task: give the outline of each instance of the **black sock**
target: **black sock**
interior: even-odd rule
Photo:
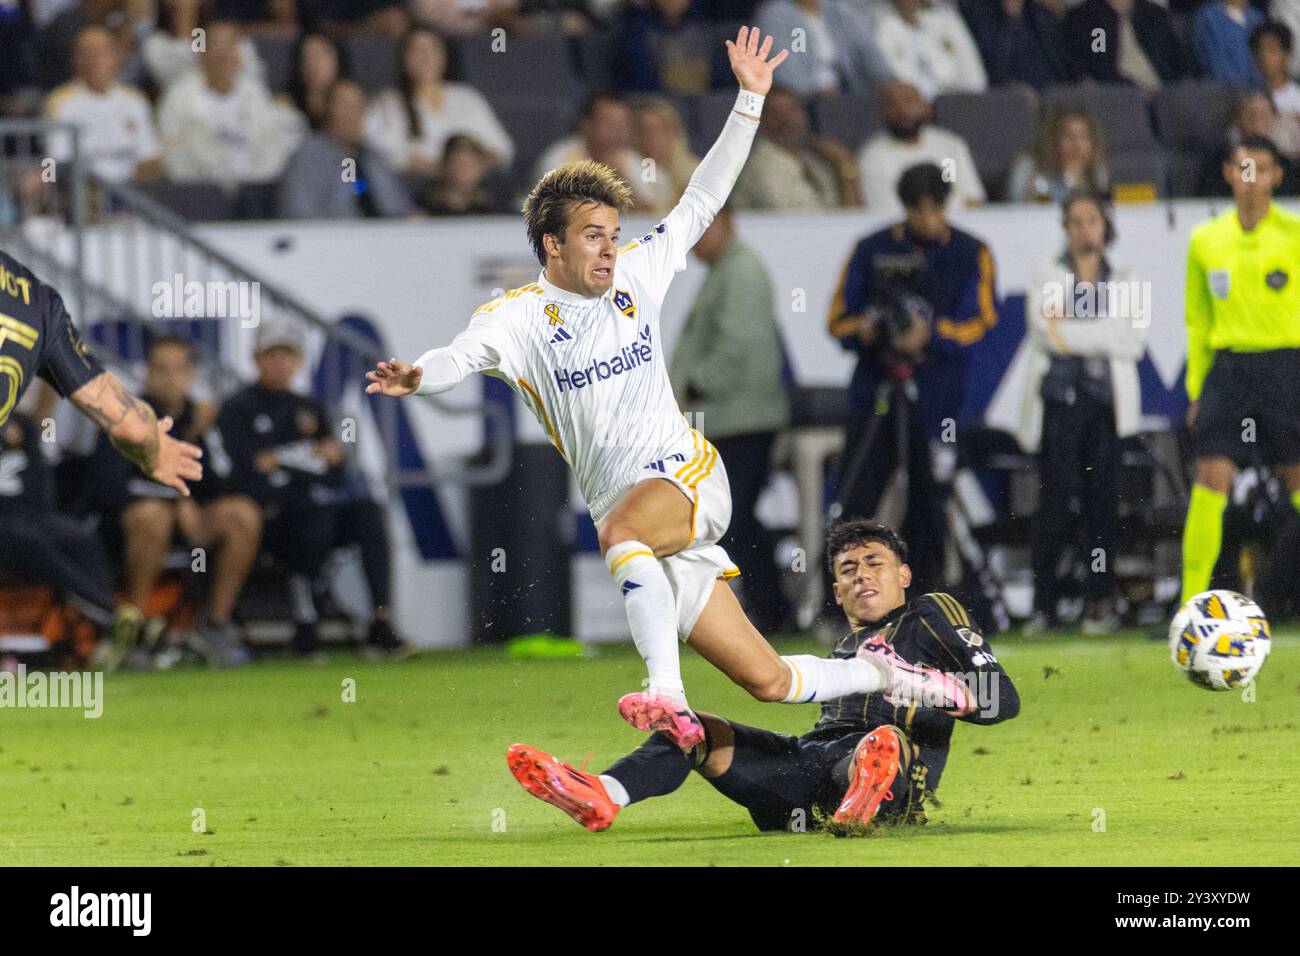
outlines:
[[[665,795],[678,789],[685,781],[695,765],[694,757],[684,752],[664,734],[656,733],[635,751],[620,760],[603,773],[619,781],[628,793],[630,804],[652,797]]]

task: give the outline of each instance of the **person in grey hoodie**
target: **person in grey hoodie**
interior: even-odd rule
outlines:
[[[342,219],[407,216],[415,213],[415,207],[409,191],[381,154],[364,143],[366,96],[353,81],[343,80],[336,83],[329,93],[326,124],[323,130],[307,136],[289,162],[279,183],[279,209],[281,217],[292,219]]]

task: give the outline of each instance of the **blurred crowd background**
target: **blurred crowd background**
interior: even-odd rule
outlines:
[[[794,51],[767,99],[756,143],[728,206],[694,252],[707,270],[670,362],[674,389],[727,461],[736,507],[726,545],[747,574],[740,585],[748,612],[765,633],[810,626],[816,590],[793,594],[773,533],[755,513],[774,468],[799,469],[799,456],[840,459],[823,491],[843,514],[878,514],[883,496],[912,547],[920,587],[950,587],[995,628],[1010,622],[982,544],[1023,544],[1034,595],[1016,614],[1040,632],[1071,621],[1101,633],[1126,623],[1161,624],[1174,594],[1160,591],[1150,554],[1175,547],[1185,507],[1178,444],[1171,467],[1140,434],[1139,372],[1150,315],[1093,300],[1065,316],[1043,304],[1046,287],[1146,281],[1111,256],[1116,204],[1230,195],[1223,164],[1238,148],[1281,164],[1281,197],[1300,189],[1299,3],[989,0],[172,0],[21,0],[0,4],[0,119],[49,121],[6,135],[0,228],[62,218],[69,196],[40,160],[77,158],[97,182],[124,184],[187,221],[401,219],[514,213],[534,178],[562,162],[589,157],[615,166],[635,190],[637,216],[661,216],[675,204],[735,101],[723,41],[749,22]],[[214,664],[246,664],[250,620],[280,619],[298,654],[318,657],[324,622],[338,617],[328,578],[338,549],[359,551],[364,612],[344,630],[382,656],[402,655],[384,494],[369,489],[322,398],[292,386],[312,351],[288,321],[261,326],[252,349],[257,379],[243,383],[222,367],[217,391],[195,391],[196,368],[215,357],[177,325],[153,328],[128,357],[142,395],[208,451],[208,475],[187,502],[133,477],[104,441],[88,457],[38,444],[55,396],[37,388],[4,427],[0,449],[0,529],[16,546],[0,565],[0,634],[31,627],[86,654],[100,636],[147,668],[180,659],[182,639]],[[839,209],[862,209],[881,228],[834,256],[848,259],[823,330],[857,362],[847,389],[799,389],[778,326],[770,267],[740,236],[733,210],[772,210],[790,217]],[[986,241],[949,223],[952,211],[992,203],[1049,204],[1059,210],[1060,231],[1042,237],[1024,322],[1029,371],[1016,435],[966,429],[958,452],[947,427],[961,416],[973,351],[998,323],[997,265]],[[1274,479],[1252,472],[1255,482],[1234,504],[1219,580],[1239,584],[1242,548],[1286,507]],[[955,502],[960,468],[1003,469],[993,529],[973,536]],[[1086,555],[1118,556],[1145,547],[1136,591]],[[1031,471],[1035,488],[1024,502],[1007,490],[1009,473]],[[486,614],[520,607],[520,593],[492,606],[471,585],[471,603]],[[815,472],[801,517],[823,510],[822,474]],[[792,429],[836,436],[833,443],[789,447]],[[542,600],[568,613],[568,574]],[[102,307],[76,317],[83,326],[121,315]],[[503,485],[482,489],[489,503],[513,497]],[[95,216],[142,212],[106,204]]]

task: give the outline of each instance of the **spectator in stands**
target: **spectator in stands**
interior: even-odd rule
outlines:
[[[1075,190],[1101,195],[1109,192],[1109,176],[1100,126],[1087,108],[1067,105],[1055,109],[1043,120],[1031,148],[1016,160],[1009,175],[1007,197],[1010,202],[1042,202],[1061,203]]]
[[[1187,53],[1175,31],[1168,10],[1151,0],[1086,0],[1066,13],[1064,24],[1065,45],[1071,67],[1077,76],[1103,83],[1130,82],[1149,94],[1184,77],[1190,72]]]
[[[438,176],[416,195],[417,204],[430,215],[443,216],[485,214],[512,211],[485,183],[492,170],[492,154],[468,133],[456,133],[447,140],[440,163]]]
[[[162,157],[148,101],[139,90],[118,82],[118,53],[111,34],[103,27],[93,26],[83,29],[77,36],[74,51],[74,79],[52,91],[45,100],[44,113],[47,120],[71,123],[79,128],[78,146],[92,173],[112,182],[156,179],[162,174]],[[73,154],[70,136],[52,136],[49,146],[52,157],[59,162],[70,161]]]
[[[962,0],[961,9],[973,35],[991,87],[1019,83],[1040,91],[1051,85],[1069,82],[1071,74],[1065,54],[1059,21],[1055,13],[1039,0]]]
[[[111,561],[98,536],[73,517],[56,510],[53,471],[41,451],[40,427],[26,414],[14,411],[0,428],[0,539],[5,543],[0,552],[0,569],[17,573],[77,601],[78,609],[103,631],[120,622],[128,625],[133,635],[141,620],[137,610],[116,617]]]
[[[926,0],[889,0],[878,8],[875,23],[875,36],[890,76],[914,85],[928,101],[946,92],[979,92],[987,89],[988,79],[975,42],[957,10],[938,2],[931,3]]]
[[[73,52],[77,35],[87,26],[102,26],[110,31],[122,66],[120,71],[123,81],[133,85],[143,83],[142,71],[135,48],[137,17],[132,15],[132,0],[82,0],[71,4],[43,23],[37,37],[36,65],[38,82],[43,89],[51,89],[67,81],[72,76]],[[12,3],[4,6],[20,6]]]
[[[265,84],[241,69],[240,34],[237,25],[219,20],[207,26],[205,51],[200,55],[200,68],[189,72],[174,81],[163,98],[158,112],[167,174],[173,180],[215,182],[231,189],[247,183],[271,183],[283,169],[286,153],[279,117]]]
[[[274,103],[279,115],[287,154],[292,156],[310,132],[320,132],[327,120],[329,94],[335,83],[349,75],[346,52],[336,39],[326,34],[313,31],[304,31],[297,36],[291,58],[291,69],[287,93],[276,95]]]
[[[1294,38],[1300,31],[1300,0],[1274,0],[1269,7],[1269,19],[1286,26]],[[1300,46],[1295,46],[1291,49],[1288,70],[1291,76],[1300,78]]]
[[[1264,16],[1246,0],[1211,0],[1197,9],[1192,21],[1192,47],[1202,73],[1209,79],[1224,85],[1245,88],[1257,88],[1260,84],[1260,79],[1251,55],[1248,39],[1251,31],[1263,22]]]
[[[782,68],[781,83],[800,96],[839,92],[862,93],[888,77],[889,72],[873,33],[870,15],[863,5],[845,0],[765,0],[756,11],[756,26],[762,33],[776,37],[777,47],[790,47],[796,30],[801,31],[805,46],[791,55]]]
[[[182,497],[173,489],[149,481],[116,452],[108,435],[100,433],[93,463],[94,483],[89,489],[90,504],[103,518],[101,525],[113,552],[122,554],[122,574],[128,600],[141,609],[147,608],[175,537],[205,551],[205,580],[211,581],[206,610],[196,623],[201,649],[211,663],[222,666],[241,666],[250,660],[231,615],[260,547],[262,518],[260,507],[247,495],[226,493],[211,470],[201,481],[191,484],[191,498]],[[220,446],[212,447],[205,440],[218,415],[214,403],[191,398],[196,373],[190,343],[173,335],[153,338],[147,352],[143,398],[160,417],[170,416],[174,423],[171,434],[204,448],[206,461],[221,453]]]
[[[932,162],[944,169],[952,186],[949,201],[951,205],[972,206],[982,204],[986,198],[985,190],[968,147],[960,137],[931,123],[931,108],[915,87],[903,81],[892,81],[882,88],[880,97],[884,130],[872,136],[860,149],[857,160],[865,205],[868,211],[896,217],[904,213],[898,198],[897,185],[903,171],[921,162]]]
[[[767,268],[752,248],[738,238],[730,205],[724,206],[693,248],[693,254],[708,266],[708,272],[697,294],[672,354],[669,375],[680,406],[690,415],[695,426],[716,446],[731,479],[732,513],[726,536],[720,543],[743,570],[742,587],[746,611],[758,631],[768,633],[791,629],[792,610],[781,589],[773,538],[755,513],[757,502],[770,477],[773,445],[779,432],[790,424],[789,400],[782,379],[783,349],[774,306],[774,288]]]
[[[730,198],[737,208],[804,211],[859,207],[861,202],[858,168],[844,145],[828,137],[810,137],[808,112],[799,96],[787,88],[774,86],[767,95],[758,132],[749,156]]]
[[[294,219],[339,219],[408,216],[416,211],[410,193],[381,153],[365,142],[366,96],[354,81],[342,80],[335,84],[329,95],[327,121],[324,130],[307,136],[288,163],[279,184],[279,210],[282,217]]]
[[[390,626],[390,555],[384,513],[375,502],[351,497],[345,486],[346,447],[335,435],[323,408],[313,398],[295,393],[291,386],[303,362],[304,342],[301,330],[287,321],[263,321],[257,328],[255,358],[259,380],[231,397],[221,407],[216,426],[226,465],[222,479],[228,489],[248,495],[263,507],[265,548],[289,574],[291,605],[295,625],[294,650],[307,659],[319,657],[315,588],[332,548],[358,543],[373,607],[368,644],[376,650],[393,654],[403,647]]]
[[[495,26],[508,15],[515,0],[412,0],[411,5],[412,16],[417,24],[434,29],[441,36],[462,36],[482,33]]]
[[[374,99],[366,118],[366,138],[369,145],[380,152],[392,168],[400,172],[429,177],[436,176],[447,141],[455,133],[468,133],[487,149],[493,168],[507,168],[513,159],[514,146],[483,94],[466,84],[445,81],[446,51],[442,40],[428,28],[415,28],[405,36],[401,49],[400,89],[383,91]]]
[[[849,388],[850,413],[843,461],[861,463],[841,473],[837,497],[844,505],[844,517],[873,516],[894,471],[903,467],[907,474],[906,517],[902,531],[910,545],[916,591],[945,590],[943,578],[945,533],[942,491],[935,481],[930,444],[946,435],[952,440],[964,398],[970,350],[997,322],[994,264],[991,252],[981,240],[948,224],[945,211],[951,186],[938,164],[922,163],[905,170],[897,185],[905,219],[864,238],[855,248],[845,268],[829,312],[829,331],[845,349],[859,356]],[[869,446],[863,451],[883,389],[890,389],[893,396]],[[898,435],[906,436],[908,461],[898,461]]]
[[[214,14],[220,18],[238,22],[245,31],[257,34],[269,34],[292,35],[297,32],[297,0],[212,0]]]
[[[37,28],[31,13],[19,3],[0,10],[0,113],[7,115],[26,115],[26,101],[37,76]]]
[[[346,53],[338,41],[329,35],[313,31],[303,31],[296,40],[291,60],[292,65],[288,93],[293,106],[304,119],[309,130],[315,132],[323,128],[327,117],[329,92],[337,81],[349,76]]]
[[[1034,617],[1026,631],[1039,632],[1055,626],[1061,589],[1058,568],[1063,551],[1076,543],[1089,570],[1085,586],[1084,634],[1109,633],[1118,625],[1114,567],[1121,541],[1118,511],[1121,439],[1138,433],[1141,408],[1138,363],[1144,352],[1150,312],[1131,271],[1106,251],[1116,236],[1106,208],[1099,198],[1080,192],[1069,197],[1063,207],[1065,249],[1039,265],[1029,287],[1026,302],[1028,360],[1018,439],[1025,452],[1039,453],[1039,503],[1033,526],[1032,560],[1035,584]],[[1085,533],[1080,537],[1072,500],[1078,499]]]
[[[1281,23],[1269,21],[1253,30],[1250,37],[1251,49],[1265,89],[1272,101],[1276,112],[1271,138],[1289,162],[1300,159],[1300,86],[1288,76],[1288,68],[1293,46],[1293,36],[1289,28]]]
[[[632,102],[635,150],[647,160],[653,161],[654,179],[649,185],[655,193],[653,203],[643,211],[655,215],[662,215],[671,210],[683,193],[699,161],[689,148],[683,122],[676,108],[667,100],[660,97],[647,96],[638,98]]]
[[[651,0],[643,7],[626,8],[621,21],[614,64],[617,87],[634,92],[663,92],[685,95],[701,94],[718,85],[724,77],[714,75],[722,61],[717,52],[716,29],[703,17],[703,0]]]
[[[604,92],[596,92],[589,96],[582,107],[576,133],[553,144],[539,158],[534,171],[535,178],[539,179],[550,170],[564,164],[585,159],[592,159],[614,168],[632,188],[638,208],[653,208],[656,200],[653,184],[647,181],[643,159],[632,147],[632,122],[630,108],[620,97]]]
[[[158,89],[165,92],[175,80],[199,66],[199,52],[207,44],[201,24],[205,4],[203,0],[159,0],[156,28],[145,37],[141,44],[141,57],[148,75]],[[240,70],[259,82],[264,80],[264,67],[253,41],[242,35],[239,42]]]
[[[336,35],[351,32],[381,32],[397,40],[405,35],[410,26],[410,17],[407,0],[298,0],[299,14],[306,26]]]
[[[1223,165],[1233,153],[1237,144],[1246,136],[1270,139],[1279,116],[1270,95],[1262,92],[1246,92],[1241,95],[1234,105],[1228,127],[1220,141],[1205,152],[1197,182],[1196,195],[1206,197],[1226,197],[1231,195],[1231,190],[1223,175]],[[1300,189],[1300,178],[1295,165],[1283,157],[1280,164],[1282,168],[1282,181],[1275,193],[1282,196],[1295,195]]]

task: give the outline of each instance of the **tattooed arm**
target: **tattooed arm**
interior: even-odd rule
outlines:
[[[106,432],[119,452],[154,480],[188,495],[189,491],[186,480],[197,481],[202,477],[201,450],[192,444],[178,441],[169,435],[173,420],[169,417],[158,420],[149,405],[131,394],[115,376],[104,371],[75,391],[70,397],[73,403]]]

